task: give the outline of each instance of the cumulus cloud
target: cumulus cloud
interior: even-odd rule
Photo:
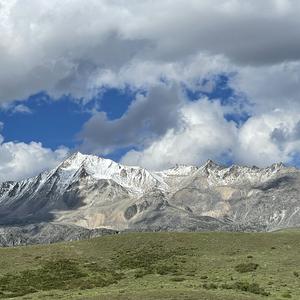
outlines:
[[[299,125],[300,117],[298,112],[277,109],[277,110],[250,118],[240,129],[238,143],[235,149],[236,153],[236,160],[243,163],[250,164],[254,164],[260,166],[266,166],[276,162],[291,162],[295,156],[300,153],[300,134]]]
[[[242,164],[264,167],[276,162],[283,162],[287,163],[291,162],[300,151],[300,119],[299,114],[291,111],[276,110],[272,112],[250,118],[243,126],[239,127],[232,121],[227,121],[224,117],[224,109],[219,103],[201,99],[193,103],[188,103],[182,107],[181,114],[181,126],[177,130],[173,129],[169,129],[165,135],[154,141],[144,149],[139,151],[133,150],[128,152],[122,159],[123,163],[131,165],[140,165],[152,169],[162,169],[173,166],[178,163],[187,164],[200,165],[209,158],[222,163],[232,161]]]
[[[300,140],[300,121],[298,121],[293,128],[290,128],[281,123],[280,126],[280,127],[274,129],[271,134],[271,139],[275,141],[277,144],[282,145],[286,144],[286,143],[295,141]]]
[[[33,112],[29,107],[24,104],[19,104],[12,102],[5,102],[7,103],[2,103],[2,105],[0,105],[0,110],[1,110],[7,113],[12,114],[32,114]]]
[[[33,142],[27,144],[20,142],[5,142],[2,136],[0,134],[0,181],[15,180],[20,180],[29,177],[33,176],[43,171],[54,167],[65,158],[68,153],[68,148],[60,148],[54,151],[50,149],[43,147],[41,143]]]
[[[297,116],[300,112],[299,99],[300,50],[299,27],[300,2],[296,0],[255,0],[251,1],[235,0],[155,0],[133,1],[113,0],[52,0],[0,0],[0,102],[5,103],[18,99],[22,99],[40,91],[47,91],[53,98],[69,93],[75,98],[83,98],[87,101],[102,89],[113,88],[129,88],[140,91],[124,115],[116,120],[110,120],[104,111],[95,112],[85,124],[78,136],[82,143],[81,147],[84,151],[108,154],[118,148],[134,146],[136,150],[125,155],[124,162],[141,164],[153,168],[160,168],[176,163],[200,163],[209,157],[221,161],[229,159],[243,163],[263,165],[280,160],[287,162],[299,153]],[[203,99],[189,104],[182,94],[185,88],[198,92],[208,92],[215,89],[217,74],[230,74],[229,85],[239,97],[237,107],[246,99],[250,104],[244,113],[251,117],[243,125],[228,121],[225,114],[234,109],[229,105],[221,105],[218,100],[210,101]],[[15,111],[26,112],[26,106],[18,106]]]
[[[12,110],[12,113],[18,113],[27,114],[31,114],[32,112],[32,110],[27,106],[23,104],[19,104],[15,106],[14,106]]]
[[[224,111],[219,102],[211,102],[206,99],[201,99],[196,102],[186,103],[181,109],[178,115],[180,126],[177,128],[171,128],[162,136],[153,142],[142,151],[137,151],[133,150],[128,152],[122,159],[123,163],[131,165],[140,165],[152,169],[163,169],[173,166],[178,163],[185,164],[191,164],[198,165],[210,158],[214,159],[218,161],[225,162],[231,159],[231,150],[237,135],[236,123],[224,120]]]
[[[300,111],[300,61],[296,62],[284,62],[274,65],[259,67],[253,67],[249,66],[239,69],[238,75],[233,77],[230,83],[235,91],[246,94],[248,98],[253,104],[253,111],[256,113],[263,113],[279,108],[289,110],[292,106],[294,110]]]
[[[120,118],[115,120],[109,120],[104,112],[95,113],[84,125],[79,137],[83,140],[81,147],[84,151],[100,151],[103,153],[108,153],[119,147],[125,147],[144,144],[145,142],[163,135],[168,129],[177,127],[179,110],[184,101],[182,95],[180,95],[180,89],[176,86],[172,86],[168,87],[162,84],[149,90],[148,95],[138,94],[135,99],[128,108],[127,112]]]
[[[247,3],[241,0],[192,0],[187,2],[182,0],[139,1],[83,0],[64,1],[28,0],[2,0],[0,10],[0,30],[1,34],[0,49],[1,60],[0,71],[0,100],[5,101],[26,97],[41,90],[46,90],[54,96],[71,93],[78,97],[86,97],[107,84],[127,84],[129,80],[141,84],[140,72],[145,68],[148,81],[157,81],[164,77],[180,77],[181,66],[188,60],[192,66],[184,70],[194,71],[194,75],[203,74],[203,70],[215,69],[216,56],[231,61],[232,68],[249,65],[258,66],[299,60],[300,44],[298,37],[300,2],[295,0],[255,0]],[[204,65],[200,64],[193,68],[192,61],[196,63],[199,55],[211,57]],[[133,68],[135,73],[130,73]]]

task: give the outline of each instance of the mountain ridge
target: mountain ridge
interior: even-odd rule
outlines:
[[[282,228],[300,226],[300,170],[280,163],[263,168],[234,165],[230,166],[221,166],[210,160],[201,166],[177,165],[164,171],[152,171],[136,166],[126,166],[111,160],[92,155],[86,155],[76,152],[52,170],[43,172],[37,176],[17,182],[8,181],[0,184],[0,226],[28,226],[32,224],[58,224],[65,227],[74,226],[88,230],[105,229],[115,231],[186,231],[209,230],[249,231],[270,231]]]

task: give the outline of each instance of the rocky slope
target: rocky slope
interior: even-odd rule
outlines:
[[[220,166],[211,161],[200,167],[190,166],[177,166],[171,169],[159,172],[151,172],[143,168],[124,166],[113,161],[95,156],[75,153],[56,168],[32,178],[18,182],[3,182],[0,186],[0,244],[5,245],[77,239],[103,234],[103,228],[121,231],[135,230],[142,231],[177,230],[175,231],[194,230],[268,231],[283,228],[300,226],[300,170],[279,164],[275,164],[267,168],[247,167],[233,165],[229,167]]]

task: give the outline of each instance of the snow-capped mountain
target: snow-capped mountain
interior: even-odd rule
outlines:
[[[68,232],[74,232],[74,225],[80,232],[102,228],[117,230],[250,230],[264,231],[288,227],[300,226],[300,170],[279,164],[275,164],[267,168],[247,167],[235,165],[228,167],[218,165],[210,161],[200,167],[179,165],[164,171],[154,172],[138,167],[125,166],[108,159],[79,153],[75,153],[54,169],[43,173],[35,177],[18,182],[5,182],[0,185],[0,224],[11,230],[17,226],[26,227],[46,223],[48,235],[50,235],[49,224],[55,224],[50,228],[68,228],[72,225],[72,230],[63,230],[62,239],[70,239]]]

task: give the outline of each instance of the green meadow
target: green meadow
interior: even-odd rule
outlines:
[[[142,299],[173,299],[239,300],[272,299],[300,299],[300,230],[288,230],[270,233],[132,233],[108,236],[82,241],[75,242],[0,249],[0,299],[105,299],[109,300]]]

